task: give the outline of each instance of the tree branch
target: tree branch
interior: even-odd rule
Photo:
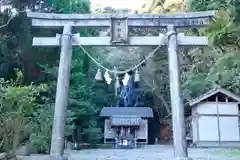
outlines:
[[[171,111],[170,107],[166,101],[162,96],[162,95],[158,93],[156,89],[157,87],[157,86],[153,84],[155,86],[153,86],[143,77],[142,76],[143,81],[150,87],[152,88],[152,92],[158,97],[164,106],[166,110],[168,113],[169,114],[171,114]]]

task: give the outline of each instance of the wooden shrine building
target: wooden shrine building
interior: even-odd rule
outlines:
[[[153,113],[151,108],[147,107],[104,107],[101,112],[99,116],[104,117],[105,121],[104,132],[104,143],[110,143],[115,144],[115,147],[129,145],[129,143],[132,143],[132,147],[135,148],[137,144],[147,144],[148,142],[148,118],[153,118]]]
[[[188,103],[188,107],[190,107],[192,112],[192,125],[191,129],[192,139],[193,145],[199,147],[239,147],[240,145],[239,109],[240,97],[224,89],[220,88],[215,88],[195,99],[194,99]]]

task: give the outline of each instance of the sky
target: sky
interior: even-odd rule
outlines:
[[[105,6],[109,6],[113,8],[120,9],[129,9],[134,10],[140,8],[144,3],[145,5],[147,1],[150,1],[148,0],[90,0],[91,2],[91,6],[93,10],[96,8]]]

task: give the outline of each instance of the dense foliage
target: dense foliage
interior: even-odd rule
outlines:
[[[19,144],[27,137],[33,133],[37,126],[32,126],[33,115],[36,114],[36,110],[39,110],[39,106],[36,102],[40,92],[46,90],[46,86],[44,85],[37,86],[33,85],[25,86],[18,85],[18,81],[12,82],[14,81],[4,81],[4,79],[1,79],[0,84],[0,114],[1,112],[0,121],[1,128],[0,133],[0,151],[4,151],[10,153],[8,154],[14,156],[14,155]],[[34,119],[38,124],[42,122],[37,119]],[[19,81],[21,77],[18,76]],[[21,75],[20,71],[17,72],[20,74]]]
[[[11,80],[12,83],[1,83],[3,92],[0,97],[4,99],[0,104],[4,107],[1,111],[1,122],[10,122],[7,120],[13,116],[8,113],[14,114],[18,113],[22,120],[18,120],[16,125],[19,126],[18,132],[27,131],[14,142],[14,148],[10,140],[11,144],[6,144],[6,134],[10,133],[14,126],[9,123],[2,123],[1,130],[0,149],[2,151],[11,152],[18,147],[22,143],[27,143],[33,147],[37,152],[44,153],[49,152],[51,137],[52,125],[56,87],[56,81],[60,49],[43,47],[36,48],[31,47],[32,37],[41,35],[52,36],[63,30],[48,30],[36,28],[32,28],[29,19],[27,19],[25,13],[20,13],[20,15],[14,18],[7,27],[1,28],[1,36],[0,40],[1,46],[0,52],[1,56],[0,61],[1,67],[0,76],[7,80]],[[104,83],[96,83],[93,78],[96,70],[96,66],[92,66],[87,56],[78,48],[74,48],[73,51],[72,65],[68,106],[68,114],[65,132],[67,140],[76,142],[98,143],[102,138],[102,124],[100,120],[99,113],[101,107],[107,105],[112,99],[112,94],[108,95],[106,91],[107,87]],[[54,12],[69,13],[90,13],[90,3],[86,0],[73,1],[54,1],[45,2],[44,7],[51,8]],[[75,33],[80,32],[81,35],[97,35],[96,31],[88,29],[82,30],[75,30]],[[13,1],[15,6],[21,11],[24,5],[30,6],[34,4]],[[8,13],[1,13],[2,24],[6,23],[9,18]],[[44,91],[36,90],[28,90],[34,88],[41,88],[42,84],[46,87]],[[21,79],[19,80],[15,70],[17,69],[21,75]],[[14,138],[15,134],[13,135],[9,134],[7,139]],[[26,111],[19,110],[22,106],[26,107]],[[9,99],[5,99],[6,96],[5,89],[8,94]],[[3,128],[10,128],[8,133]],[[10,99],[16,97],[16,102]],[[18,100],[17,97],[26,97]],[[24,130],[27,126],[29,130]],[[86,49],[94,51],[90,48]],[[24,42],[22,39],[24,36]]]
[[[192,0],[189,5],[189,10],[191,11],[212,10],[216,10],[216,16],[209,28],[205,29],[198,30],[196,34],[204,35],[208,35],[212,43],[209,47],[202,49],[193,49],[184,54],[188,56],[189,65],[186,72],[184,72],[184,89],[191,97],[201,93],[205,90],[213,87],[217,84],[238,94],[239,94],[239,71],[240,67],[239,54],[240,49],[239,46],[240,39],[239,38],[240,33],[239,22],[239,17],[240,13],[239,10],[240,6],[240,1],[216,1],[212,0],[208,1],[204,1],[204,4],[197,1]]]

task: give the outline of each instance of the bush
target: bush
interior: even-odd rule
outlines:
[[[32,125],[32,130],[30,136],[30,142],[31,144],[34,148],[37,153],[49,153],[50,149],[51,139],[52,128],[53,120],[54,108],[54,104],[44,104],[39,107],[34,114],[34,115],[32,118],[31,127]],[[72,122],[71,115],[72,115],[70,111],[68,111],[67,124],[66,122],[65,133],[66,136],[71,135],[74,128],[73,124],[72,126]]]
[[[87,142],[91,144],[95,144],[99,143],[101,139],[103,136],[102,129],[100,128],[87,128],[89,129],[84,129],[83,132],[84,138],[86,141]]]
[[[52,105],[48,104],[44,104],[46,105],[41,105],[41,107],[37,109],[32,118],[31,124],[32,128],[32,130],[30,134],[30,139],[29,137],[30,142],[34,149],[37,153],[48,153],[50,149],[51,136],[52,128],[53,113],[53,109]]]
[[[16,150],[20,143],[29,133],[29,129],[30,117],[34,112],[36,108],[37,104],[35,102],[36,97],[39,93],[41,87],[32,85],[26,86],[17,86],[14,82],[4,81],[4,79],[0,79],[0,115],[1,113],[0,120],[0,148],[1,152],[5,152],[11,157],[15,157]]]

